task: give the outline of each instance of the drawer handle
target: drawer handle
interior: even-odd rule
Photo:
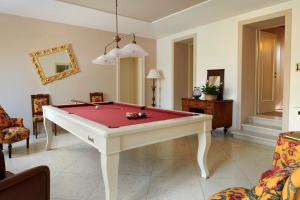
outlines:
[[[94,143],[94,139],[89,136],[88,135],[88,139],[89,141]]]

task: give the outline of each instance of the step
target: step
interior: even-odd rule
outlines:
[[[279,117],[275,117],[275,118],[271,116],[266,116],[259,115],[255,116],[249,116],[248,118],[248,122],[252,124],[264,125],[269,126],[277,127],[281,129],[282,129],[282,119]]]
[[[274,147],[276,144],[276,137],[271,135],[264,135],[262,134],[249,131],[238,131],[232,130],[231,132],[233,135],[233,137],[243,140],[255,143],[260,144],[266,145]]]
[[[277,137],[282,131],[281,127],[265,125],[261,125],[252,123],[244,123],[246,124],[242,124],[242,131],[247,131],[257,133],[264,135],[269,135]]]

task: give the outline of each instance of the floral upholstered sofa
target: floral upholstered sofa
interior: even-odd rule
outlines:
[[[229,188],[215,194],[208,199],[211,200],[300,200],[300,141],[289,139],[284,136],[288,133],[283,133],[278,136],[272,163],[272,169],[269,170],[263,173],[262,174],[258,184],[251,189],[242,188],[242,187]],[[290,134],[294,134],[297,132],[288,132]]]

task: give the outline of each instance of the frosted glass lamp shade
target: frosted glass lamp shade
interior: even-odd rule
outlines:
[[[122,48],[122,51],[129,57],[141,57],[148,56],[149,54],[149,53],[145,51],[142,47],[135,43],[130,43],[128,44]]]
[[[127,54],[121,49],[117,47],[115,47],[115,48],[111,50],[108,54],[110,56],[114,58],[118,58],[127,57]]]
[[[92,63],[102,65],[116,65],[116,59],[112,57],[107,54],[106,54],[99,56],[99,57],[92,61]]]
[[[162,78],[158,70],[156,69],[152,69],[148,72],[147,77],[147,79],[161,79]]]

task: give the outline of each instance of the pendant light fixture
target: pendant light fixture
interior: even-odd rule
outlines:
[[[114,65],[118,62],[116,61],[118,58],[127,57],[142,57],[150,55],[142,48],[142,47],[137,44],[136,45],[135,35],[134,33],[126,35],[121,35],[119,34],[118,25],[118,0],[116,0],[116,14],[115,12],[116,20],[116,34],[113,41],[109,43],[105,46],[104,52],[105,53],[92,61],[94,64],[105,65]],[[129,38],[127,37],[131,37],[133,38],[132,42],[128,44],[122,48],[119,47],[119,43],[122,39]],[[113,45],[114,44],[117,46],[107,53],[107,49],[111,46]]]

